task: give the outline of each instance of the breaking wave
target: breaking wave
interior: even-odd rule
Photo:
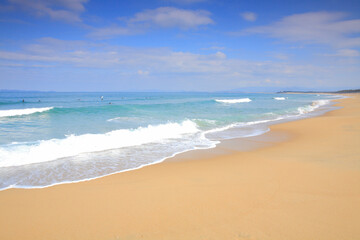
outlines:
[[[242,98],[240,99],[215,99],[216,102],[225,103],[231,103],[229,104],[236,103],[242,103],[249,102],[253,101],[249,98]]]
[[[27,164],[51,161],[56,159],[73,156],[83,153],[95,152],[132,146],[136,146],[149,143],[157,143],[167,139],[177,139],[181,138],[187,134],[195,133],[199,131],[195,122],[190,120],[186,120],[181,123],[171,123],[156,125],[149,125],[146,127],[140,127],[136,129],[122,129],[113,131],[103,134],[94,134],[70,135],[63,139],[57,139],[43,140],[31,143],[15,143],[9,144],[4,147],[0,147],[0,167],[18,166]]]
[[[330,103],[330,100],[315,100],[317,101],[313,101],[312,104],[304,107],[300,107],[297,109],[300,115],[301,114],[305,114],[313,111],[322,106],[326,105]]]
[[[287,98],[283,97],[274,97],[275,100],[285,100]]]
[[[43,108],[35,108],[19,109],[1,110],[0,111],[0,117],[9,117],[16,116],[27,115],[35,113],[43,112],[48,111],[54,108],[52,107],[45,107]]]

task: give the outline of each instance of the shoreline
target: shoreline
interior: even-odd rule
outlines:
[[[159,164],[168,161],[178,160],[183,158],[183,154],[187,159],[189,154],[191,158],[197,158],[197,152],[207,152],[204,154],[208,157],[212,157],[219,154],[220,151],[224,156],[226,154],[223,149],[231,149],[231,151],[247,151],[254,150],[279,141],[279,137],[272,133],[274,132],[269,133],[272,126],[288,122],[297,121],[309,118],[317,117],[325,114],[338,108],[333,106],[336,104],[336,100],[346,98],[345,94],[340,95],[338,94],[325,94],[327,95],[331,95],[339,98],[324,100],[330,102],[325,105],[322,105],[304,114],[287,116],[277,119],[267,120],[247,126],[257,126],[261,128],[267,127],[267,130],[263,130],[258,134],[251,136],[230,137],[229,139],[213,140],[213,145],[206,148],[195,148],[173,153],[171,156],[165,157],[154,162],[148,163],[134,168],[126,169],[93,177],[72,181],[58,182],[43,186],[26,186],[20,185],[14,186],[10,186],[0,189],[0,192],[12,189],[42,189],[60,185],[78,183],[91,181],[126,172],[138,170],[149,166]],[[246,127],[227,126],[220,132],[233,131],[239,131],[239,129],[246,129]],[[263,138],[266,138],[266,144],[263,143]],[[227,147],[218,147],[224,145]],[[287,93],[290,94],[297,94],[295,93]],[[211,132],[215,130],[210,130]]]
[[[280,140],[272,144],[263,139],[264,146],[242,152],[229,145],[222,145],[219,154],[198,156],[185,153],[181,154],[184,161],[177,161],[177,157],[133,171],[129,171],[100,178],[95,180],[69,184],[63,184],[41,189],[9,189],[0,192],[0,202],[1,210],[0,223],[3,227],[0,235],[0,239],[255,239],[351,239],[360,234],[357,226],[360,221],[360,163],[358,159],[360,104],[359,95],[351,95],[355,98],[336,100],[341,108],[313,118],[308,118],[272,125],[269,134],[278,134]]]
[[[285,123],[301,121],[307,119],[315,118],[323,116],[331,112],[342,108],[338,106],[339,100],[348,98],[350,94],[325,94],[327,95],[331,95],[342,98],[333,99],[329,100],[330,103],[315,110],[307,113],[303,115],[295,116],[290,117],[277,120],[271,120],[269,124],[265,125],[270,129],[258,135],[242,137],[238,137],[220,140],[218,144],[213,148],[199,149],[195,149],[180,153],[166,159],[160,163],[168,161],[180,161],[186,159],[195,159],[212,158],[212,157],[230,154],[236,152],[243,152],[254,151],[261,148],[273,146],[275,144],[283,142],[289,140],[291,137],[289,133],[283,132],[274,132],[271,128],[275,126],[280,125]],[[289,94],[297,94],[295,93],[286,93]]]

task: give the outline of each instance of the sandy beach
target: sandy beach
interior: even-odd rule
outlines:
[[[113,239],[177,239],[181,240],[220,239],[327,239],[359,239],[360,232],[360,95],[348,95],[351,97],[337,101],[342,108],[329,112],[322,116],[274,125],[261,139],[269,139],[273,136],[283,136],[281,141],[271,142],[263,141],[261,147],[240,151],[221,145],[216,150],[207,150],[207,154],[197,153],[188,153],[158,164],[86,182],[60,185],[42,189],[10,189],[0,192],[0,240],[21,239],[47,240],[90,239],[108,240]]]

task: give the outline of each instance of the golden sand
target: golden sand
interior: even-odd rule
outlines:
[[[21,239],[51,240],[84,239],[152,239],[156,240],[245,239],[302,239],[360,239],[360,96],[352,94],[352,98],[340,100],[338,105],[344,107],[319,117],[280,124],[272,126],[270,134],[284,134],[291,137],[287,140],[271,144],[266,144],[260,148],[186,161],[167,161],[163,163],[86,182],[60,185],[43,189],[11,189],[0,192],[0,240]]]

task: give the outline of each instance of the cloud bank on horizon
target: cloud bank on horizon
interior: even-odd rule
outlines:
[[[334,1],[330,4],[326,1],[306,1],[296,4],[285,1],[277,7],[265,0],[251,3],[238,3],[234,1],[202,0],[161,0],[124,2],[120,1],[70,0],[8,0],[0,3],[0,27],[2,33],[0,37],[0,89],[75,91],[217,91],[255,87],[285,89],[296,87],[307,89],[329,89],[360,88],[360,3],[356,1]]]

